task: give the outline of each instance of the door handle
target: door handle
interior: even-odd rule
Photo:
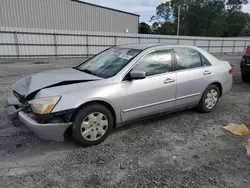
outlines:
[[[167,78],[164,82],[165,84],[174,82],[176,80],[169,78]]]
[[[211,72],[206,70],[203,72],[203,75],[207,75],[211,74]]]

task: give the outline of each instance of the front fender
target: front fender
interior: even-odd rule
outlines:
[[[78,101],[76,96],[73,100],[72,98],[71,100],[66,97],[62,96],[61,100],[59,102],[52,111],[52,113],[58,112],[70,109],[72,109],[76,112],[78,110],[86,104],[92,102],[103,102],[107,104],[112,108],[115,113],[116,119],[116,123],[120,123],[121,122],[120,109],[114,105],[111,101],[106,98],[101,97],[83,98],[79,99]]]
[[[116,115],[116,118],[119,123],[120,117],[120,111],[119,107],[115,104],[113,99],[117,99],[117,92],[120,88],[120,84],[110,84],[102,86],[103,85],[99,85],[95,86],[93,82],[90,88],[90,85],[86,83],[84,84],[75,84],[67,86],[63,86],[51,88],[44,89],[38,92],[35,98],[39,98],[58,95],[62,96],[60,100],[54,108],[51,113],[54,113],[71,109],[77,109],[86,103],[100,101],[107,103],[112,107]]]

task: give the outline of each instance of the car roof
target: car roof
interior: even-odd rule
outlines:
[[[170,44],[159,43],[137,43],[133,44],[120,45],[117,47],[124,48],[129,48],[133,49],[144,50],[149,48],[160,47],[181,47],[196,48],[195,46],[187,45]]]
[[[191,49],[196,50],[204,55],[209,61],[213,63],[218,61],[218,59],[205,50],[201,48],[192,45],[188,45],[170,44],[159,43],[153,44],[147,44],[142,43],[138,44],[130,44],[117,46],[121,48],[126,48],[142,50],[142,51],[147,49],[154,50],[155,48],[157,49],[158,47],[175,48],[187,48]]]

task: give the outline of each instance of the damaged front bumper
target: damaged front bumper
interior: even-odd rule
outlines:
[[[26,126],[35,133],[41,138],[45,140],[64,141],[64,134],[67,129],[73,123],[40,123],[28,113],[26,112],[24,107],[19,102],[15,97],[9,97],[5,102],[4,114],[6,118],[12,121],[16,119],[18,119]]]

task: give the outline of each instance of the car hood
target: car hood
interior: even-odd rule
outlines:
[[[46,88],[59,86],[84,82],[99,80],[104,79],[99,77],[82,72],[72,68],[64,68],[66,69],[52,70],[43,72],[31,75],[20,80],[15,83],[12,87],[13,91],[25,98],[29,95],[42,89]]]

